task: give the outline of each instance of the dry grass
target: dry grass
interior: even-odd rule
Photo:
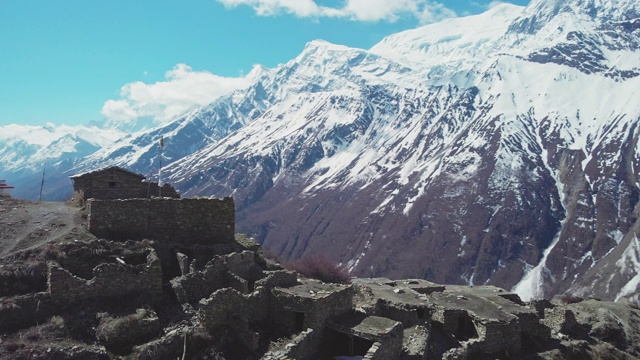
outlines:
[[[131,314],[123,317],[112,317],[105,313],[98,316],[102,318],[96,332],[96,336],[99,340],[107,342],[115,340],[113,338],[119,339],[123,333],[129,333],[131,328],[135,328],[148,314],[147,309],[140,309],[135,314]]]
[[[63,341],[69,338],[69,333],[63,318],[59,316],[53,316],[44,324],[25,329],[14,334],[1,344],[5,351],[11,353],[15,352],[21,349],[30,348],[35,344],[45,344],[58,341]]]
[[[0,311],[4,311],[9,310],[18,309],[21,307],[12,299],[2,299],[2,301],[0,301]]]

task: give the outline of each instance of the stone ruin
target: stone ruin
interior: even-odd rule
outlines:
[[[243,236],[233,234],[233,201],[229,199],[155,199],[98,201],[88,204],[89,229],[104,239],[45,245],[44,249],[26,251],[13,259],[15,269],[22,263],[34,269],[18,280],[17,270],[0,267],[0,283],[6,286],[0,297],[0,358],[127,359],[388,359],[433,359],[586,358],[603,349],[620,358],[640,357],[640,339],[635,338],[640,311],[625,305],[590,300],[571,305],[541,301],[524,304],[517,295],[493,286],[461,286],[439,285],[423,280],[355,279],[349,284],[333,284],[305,278],[264,258],[258,245]],[[635,319],[636,332],[629,330],[615,319]],[[208,223],[193,227],[193,223],[209,218]],[[602,320],[591,327],[594,317]],[[164,217],[166,224],[155,221]]]

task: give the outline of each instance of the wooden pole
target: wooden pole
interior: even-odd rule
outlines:
[[[43,171],[42,176],[41,187],[39,195],[39,197],[38,201],[41,202],[42,200],[42,196],[44,184],[45,179],[46,161],[45,162],[43,166]]]

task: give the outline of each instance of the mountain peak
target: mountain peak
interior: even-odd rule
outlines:
[[[319,50],[326,51],[343,51],[352,49],[352,48],[342,45],[335,44],[321,39],[317,39],[311,41],[306,44],[304,49],[302,53],[313,53]]]
[[[402,63],[410,62],[412,65],[429,66],[451,65],[460,62],[477,61],[493,50],[497,40],[501,39],[508,29],[510,24],[522,14],[524,7],[510,4],[501,4],[481,14],[464,17],[448,19],[442,22],[428,25],[388,36],[370,49],[372,53],[392,59]]]
[[[259,80],[262,77],[272,72],[272,70],[260,64],[257,64],[252,67],[251,71],[247,74],[246,78],[252,83]]]
[[[640,3],[635,0],[532,0],[525,10],[522,15],[509,29],[512,31],[523,33],[535,33],[542,28],[553,19],[562,15],[570,15],[576,18],[589,18],[599,22],[610,21],[622,21],[635,19],[640,17]]]

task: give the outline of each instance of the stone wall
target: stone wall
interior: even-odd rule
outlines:
[[[132,240],[151,239],[161,241],[178,242],[186,246],[198,244],[204,245],[234,243],[235,213],[233,198],[215,199],[181,199],[157,198],[153,199],[104,200],[89,199],[87,207],[88,211],[88,230],[97,237],[115,240]]]
[[[295,284],[295,276],[292,272],[285,280],[280,279],[286,275],[263,272],[256,261],[257,253],[250,251],[245,251],[221,256],[216,256],[206,264],[202,271],[194,271],[173,279],[170,282],[178,300],[182,303],[193,303],[205,298],[218,289],[229,287],[246,294],[252,292],[254,288],[268,284],[286,282],[291,284],[291,276],[294,277],[293,284]],[[270,274],[274,277],[264,282],[258,282]],[[184,258],[183,254],[180,258]]]
[[[574,313],[570,309],[556,308],[549,308],[544,310],[545,317],[540,322],[547,327],[568,335],[579,334],[581,330],[581,325],[577,321]]]
[[[485,322],[480,326],[476,327],[481,342],[476,345],[477,349],[473,349],[473,352],[487,354],[499,354],[503,356],[508,356],[511,354],[519,353],[521,349],[521,329],[516,319],[509,322],[496,321],[490,322]]]
[[[518,318],[523,336],[527,336],[535,338],[543,342],[549,341],[551,337],[551,332],[550,328],[540,323],[540,320],[536,313],[526,312],[518,313],[515,314]]]
[[[460,309],[436,309],[432,316],[433,320],[438,322],[442,324],[445,331],[456,336],[460,336],[460,319],[470,319],[467,311]]]
[[[286,345],[284,350],[281,351],[277,354],[272,355],[274,359],[289,359],[308,360],[314,359],[315,351],[320,343],[321,337],[319,333],[310,328],[303,331],[294,337],[291,342]]]
[[[269,289],[276,287],[291,287],[297,285],[297,274],[291,271],[285,270],[276,270],[272,271],[265,271],[265,277],[255,282],[255,288],[261,287],[265,287]]]
[[[54,301],[63,304],[69,304],[83,300],[102,297],[117,297],[137,293],[148,293],[156,297],[162,296],[162,272],[160,262],[154,250],[150,251],[147,257],[147,263],[142,265],[126,265],[118,263],[103,263],[94,268],[94,277],[90,280],[83,279],[74,275],[54,262],[48,262],[48,292]]]
[[[429,327],[431,322],[432,309],[425,305],[422,306],[405,304],[397,302],[393,302],[383,299],[379,299],[376,305],[375,311],[376,315],[395,320],[401,322],[406,329],[413,326],[420,325]]]
[[[399,357],[402,351],[403,339],[403,327],[401,323],[397,323],[390,329],[386,329],[388,332],[382,336],[382,338],[375,342],[370,350],[367,354],[371,353],[371,360],[393,359]],[[378,347],[378,349],[374,348]]]
[[[260,288],[256,291],[250,294],[243,294],[231,288],[224,288],[216,291],[208,298],[200,300],[199,304],[198,317],[201,324],[210,332],[214,332],[221,327],[229,326],[231,322],[241,322],[245,323],[263,320],[268,317],[269,297],[268,290],[264,288]]]
[[[340,288],[328,294],[314,298],[301,296],[277,289],[272,290],[275,300],[271,302],[270,311],[271,317],[291,333],[296,332],[296,313],[303,314],[302,328],[312,328],[318,330],[324,329],[325,323],[329,317],[343,315],[352,311],[354,291],[353,285],[348,287]]]
[[[381,349],[382,348],[382,344],[378,342],[374,342],[374,343],[368,351],[363,358],[363,360],[383,360],[388,359],[384,356],[386,356]]]

